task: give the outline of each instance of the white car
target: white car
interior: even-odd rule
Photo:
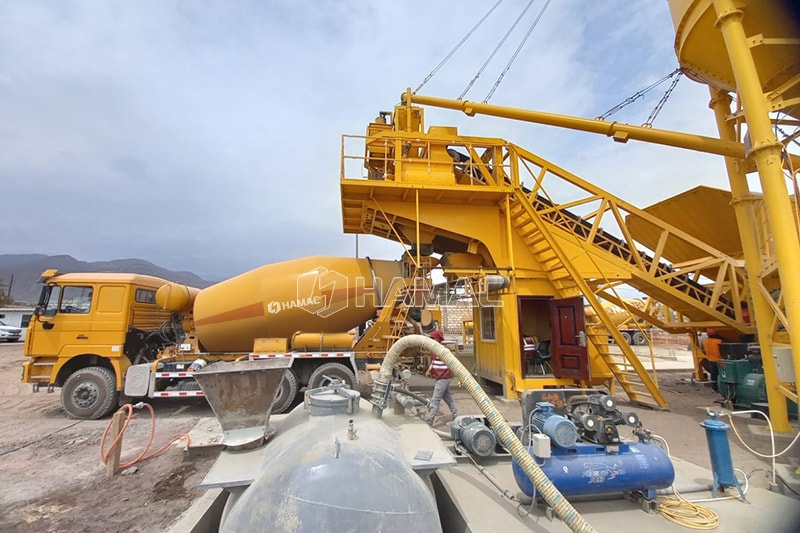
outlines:
[[[18,327],[14,327],[7,324],[4,321],[0,320],[0,340],[4,340],[8,342],[15,342],[19,341],[21,336],[22,330]]]

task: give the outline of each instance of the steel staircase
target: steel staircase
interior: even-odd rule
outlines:
[[[510,205],[510,218],[514,227],[523,240],[531,253],[537,258],[560,299],[582,294],[597,311],[597,322],[586,324],[587,341],[592,344],[630,400],[645,405],[664,408],[667,403],[654,380],[627,343],[623,341],[612,321],[604,311],[592,289],[564,252],[558,239],[551,230],[554,229],[551,220],[543,218],[529,200],[527,194],[519,188]],[[633,371],[620,364],[610,352],[607,336],[609,332],[622,350],[623,357]]]

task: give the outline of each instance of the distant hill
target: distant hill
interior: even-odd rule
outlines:
[[[199,288],[203,288],[214,284],[190,272],[175,272],[140,259],[125,259],[102,262],[87,262],[78,260],[68,255],[49,256],[40,254],[0,254],[0,279],[6,292],[13,273],[13,285],[11,289],[11,295],[17,302],[34,304],[38,299],[41,287],[37,282],[42,272],[47,269],[54,268],[63,273],[78,272],[127,272],[153,276]]]

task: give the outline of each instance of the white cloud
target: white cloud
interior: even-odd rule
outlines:
[[[338,185],[340,134],[361,134],[379,110],[390,110],[406,87],[415,87],[490,6],[485,2],[274,1],[190,2],[139,1],[68,2],[5,1],[0,16],[0,171],[6,235],[0,252],[68,253],[85,260],[137,257],[218,280],[264,263],[310,254],[353,254],[355,237],[342,235]],[[674,69],[673,30],[666,2],[591,1],[554,1],[492,99],[492,103],[593,117]],[[726,186],[721,159],[635,143],[622,147],[602,137],[498,119],[468,118],[451,111],[427,109],[427,124],[455,124],[465,134],[504,137],[544,156],[636,204],[647,205],[698,183]],[[420,93],[454,98],[463,90],[523,5],[508,1]],[[681,82],[655,125],[713,135],[714,125],[705,88],[687,80]],[[482,101],[524,30],[523,23],[467,97]],[[399,245],[362,236],[361,255],[398,257]],[[660,88],[618,119],[641,124],[662,93]]]

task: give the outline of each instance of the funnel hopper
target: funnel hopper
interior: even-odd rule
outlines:
[[[268,423],[273,402],[281,383],[284,371],[289,367],[291,362],[287,360],[267,359],[251,361],[218,362],[208,366],[194,375],[222,428],[223,432],[222,444],[234,448],[259,446],[268,435]]]

